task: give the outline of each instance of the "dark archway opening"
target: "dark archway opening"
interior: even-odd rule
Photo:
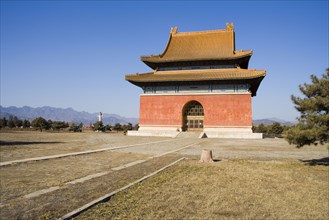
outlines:
[[[183,111],[183,125],[182,127],[183,131],[202,131],[204,126],[204,111],[203,107],[199,102],[195,101],[190,101],[184,106]]]

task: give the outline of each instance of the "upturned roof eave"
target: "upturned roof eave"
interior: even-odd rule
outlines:
[[[145,79],[139,79],[134,77],[128,76],[125,77],[125,81],[126,80],[132,83],[132,82],[141,83],[157,83],[162,82],[160,83],[171,82],[192,82],[190,81],[196,82],[200,82],[221,81],[233,81],[250,80],[259,78],[263,78],[266,76],[264,75],[260,76],[245,77],[233,78],[218,78],[200,79],[196,78],[196,79],[157,79],[148,80],[150,79],[143,80]]]
[[[228,56],[208,57],[195,57],[175,58],[165,58],[161,57],[161,55],[142,56],[141,55],[140,60],[144,62],[155,63],[177,62],[182,62],[197,61],[218,60],[216,61],[225,60],[234,60],[247,57],[249,56],[250,58],[252,55],[252,50],[248,50],[250,51],[243,51],[246,53],[240,54],[232,54],[232,56]]]
[[[266,76],[266,70],[251,70],[237,69],[237,71],[242,73],[244,72],[250,75],[239,76],[235,75],[235,70],[229,69],[231,75],[220,75],[222,74],[217,72],[209,70],[213,73],[208,74],[202,72],[208,72],[207,70],[202,70],[198,73],[200,70],[196,70],[164,71],[159,71],[144,73],[131,74],[125,76],[125,80],[132,82],[146,83],[159,82],[178,82],[201,81],[214,81],[237,80],[244,80],[255,79]],[[220,74],[216,76],[212,74]]]

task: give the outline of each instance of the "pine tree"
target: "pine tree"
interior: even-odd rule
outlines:
[[[295,107],[301,114],[300,118],[298,118],[299,123],[294,127],[288,130],[286,134],[286,138],[289,143],[297,145],[297,147],[301,147],[305,145],[315,144],[316,145],[319,143],[324,144],[329,142],[329,67],[324,75],[323,73],[321,80],[316,75],[311,75],[312,84],[304,84],[299,86],[300,91],[306,96],[303,98],[297,97],[293,95],[290,97],[295,105]]]
[[[41,117],[37,117],[39,118],[35,118],[31,123],[31,124],[34,128],[39,129],[42,133],[43,129],[44,129],[48,130],[50,127],[50,125],[47,120]]]
[[[255,130],[255,133],[264,133],[264,134],[268,133],[268,130],[266,126],[262,123],[260,124],[259,124]]]
[[[94,131],[103,131],[104,132],[105,131],[105,127],[101,121],[97,121],[94,125]]]
[[[278,135],[282,134],[283,130],[283,128],[280,123],[276,122],[275,122],[270,126],[269,133],[276,135]]]
[[[1,128],[5,128],[7,126],[7,122],[8,122],[6,118],[4,117],[5,118],[0,118],[0,126]]]
[[[123,130],[122,125],[120,123],[116,123],[113,127],[113,129],[117,131],[117,133],[120,129],[120,131]]]
[[[29,128],[31,125],[30,121],[26,120],[24,120],[23,123],[23,127],[25,128]]]

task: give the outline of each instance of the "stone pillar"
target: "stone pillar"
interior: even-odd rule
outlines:
[[[206,163],[210,162],[214,162],[212,158],[212,151],[207,149],[203,149],[202,152],[200,160],[200,162],[206,162]]]

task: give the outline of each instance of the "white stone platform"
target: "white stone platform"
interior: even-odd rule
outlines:
[[[204,130],[199,138],[220,138],[241,139],[262,139],[264,134],[260,133],[253,133],[250,127],[221,127],[219,128],[204,128]],[[181,132],[175,127],[140,127],[138,131],[128,131],[127,135],[130,136],[148,136],[155,137],[153,136],[162,137],[169,137],[174,138],[179,137]],[[185,132],[183,133],[187,133],[189,132]]]
[[[251,128],[249,127],[219,127],[217,128],[204,128],[204,132],[208,138],[230,138],[235,139],[233,138],[240,139],[261,139],[263,138],[263,134],[261,133],[253,133]]]
[[[209,138],[222,138],[239,139],[261,139],[263,138],[263,134],[261,133],[233,133],[215,132],[205,132],[206,136]]]
[[[138,128],[138,131],[128,131],[127,134],[129,136],[149,136],[154,137],[152,136],[163,137],[170,137],[175,138],[179,135],[180,131],[175,127],[144,127],[146,126]]]

